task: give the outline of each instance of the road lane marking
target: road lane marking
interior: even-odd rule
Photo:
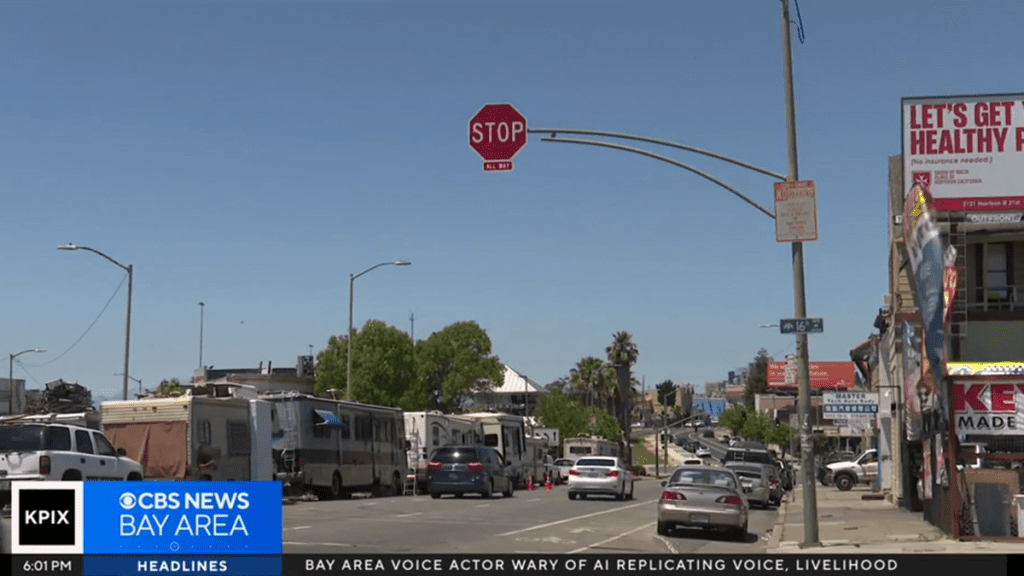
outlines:
[[[298,530],[309,529],[312,527],[310,526],[298,526],[294,527],[288,527],[282,529],[284,530]]]
[[[649,523],[649,524],[641,526],[620,534],[581,548],[567,552],[569,554],[586,551],[587,549],[601,546],[607,543],[641,530],[648,530],[657,523]]]
[[[498,535],[499,537],[512,535],[537,529],[546,528],[564,523],[592,517],[610,513],[616,513],[629,508],[640,506],[647,506],[659,500],[649,500],[651,501],[641,502],[626,506],[619,507],[603,511],[565,519],[504,533]]]

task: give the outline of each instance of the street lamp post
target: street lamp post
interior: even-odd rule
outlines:
[[[202,359],[203,347],[203,327],[204,309],[205,305],[202,301],[198,303],[201,309],[200,334],[199,332],[199,369],[202,370],[204,368]]]
[[[128,400],[129,361],[132,289],[133,277],[133,266],[130,264],[126,266],[118,262],[100,251],[88,247],[72,244],[58,246],[59,250],[73,251],[82,250],[90,251],[99,255],[126,271],[128,275],[127,307],[125,337],[124,365],[122,395],[123,400]]]
[[[351,400],[351,375],[352,353],[353,323],[353,296],[354,280],[359,277],[379,267],[387,265],[402,266],[406,266],[411,264],[411,262],[405,261],[395,261],[391,262],[383,262],[373,266],[357,274],[350,274],[350,289],[349,310],[347,362],[346,395],[346,400]]]
[[[13,354],[9,354],[9,376],[8,381],[9,403],[9,415],[14,415],[13,408],[14,389],[13,372],[13,362],[15,358],[23,354],[30,352],[42,353],[47,351],[40,349],[29,349]]]
[[[141,398],[142,394],[142,383],[139,379],[129,376],[129,379],[139,384],[139,395]],[[121,376],[124,374],[119,373],[115,373],[114,376]]]

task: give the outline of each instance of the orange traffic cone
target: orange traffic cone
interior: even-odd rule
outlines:
[[[545,480],[545,489],[549,491],[552,489],[552,485],[550,477],[550,475],[546,475]]]
[[[527,490],[529,491],[533,491],[534,489],[533,484],[532,475],[531,475],[527,477]]]

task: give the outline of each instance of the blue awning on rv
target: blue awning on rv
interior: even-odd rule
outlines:
[[[317,425],[326,425],[333,428],[343,428],[342,422],[331,412],[327,410],[314,410],[314,413],[322,420]]]

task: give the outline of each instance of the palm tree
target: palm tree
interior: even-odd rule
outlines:
[[[603,403],[606,391],[602,389],[602,372],[605,366],[604,362],[598,358],[589,355],[578,361],[576,366],[570,372],[570,385],[580,397],[582,403],[589,407]]]
[[[613,334],[613,343],[606,348],[608,360],[615,370],[618,386],[618,395],[620,399],[620,404],[617,415],[626,443],[626,454],[627,464],[632,465],[630,438],[630,424],[629,419],[631,412],[632,389],[631,382],[631,370],[639,355],[638,348],[633,341],[630,332],[620,331]]]

